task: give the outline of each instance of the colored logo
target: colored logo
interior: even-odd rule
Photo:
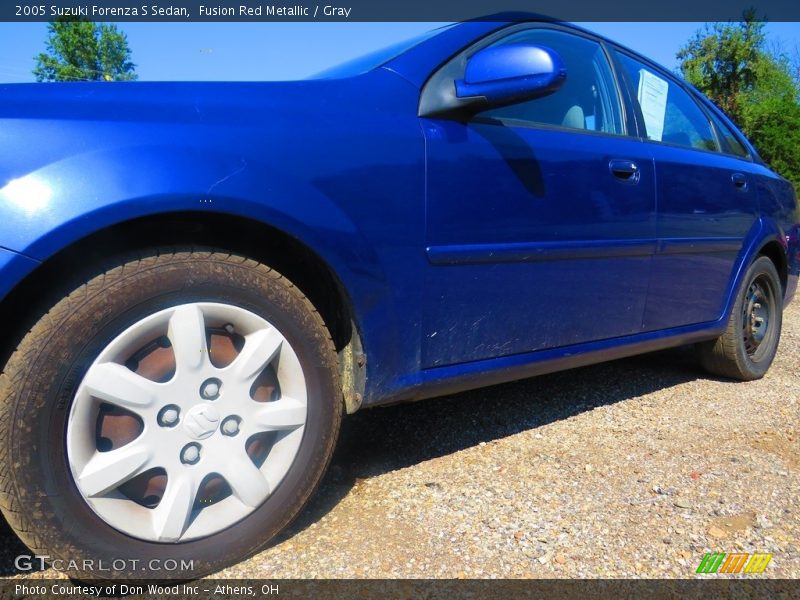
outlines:
[[[719,573],[735,574],[736,573],[762,573],[771,561],[773,555],[770,553],[756,553],[752,554],[746,553],[706,553],[695,572],[708,574]]]

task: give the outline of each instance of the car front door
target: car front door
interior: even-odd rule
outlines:
[[[651,257],[655,247],[654,165],[642,142],[626,135],[625,117],[616,79],[604,47],[597,41],[553,26],[515,27],[482,42],[449,62],[427,85],[422,95],[436,93],[436,85],[452,85],[472,53],[491,44],[528,43],[548,47],[559,54],[567,70],[566,83],[552,95],[480,113],[466,122],[447,118],[421,118],[426,141],[427,185],[426,250],[430,266],[424,285],[422,364],[427,368],[535,351],[634,334],[641,330]]]
[[[707,113],[681,84],[664,72],[620,51],[617,55],[631,86],[643,137],[655,160],[656,181],[658,249],[654,258],[652,276],[643,328],[648,331],[714,321],[721,317],[734,269],[745,238],[758,217],[754,164],[746,158],[747,151],[726,133],[714,129]]]

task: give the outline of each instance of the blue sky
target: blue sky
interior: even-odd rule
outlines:
[[[123,23],[119,27],[127,33],[140,80],[266,80],[301,78],[364,53],[402,40],[440,25],[436,23]],[[582,25],[636,50],[669,68],[676,67],[675,53],[703,23],[587,23]],[[32,82],[33,57],[45,47],[46,23],[0,23],[0,82]],[[800,46],[800,23],[769,23],[766,28],[770,40],[779,41],[787,50]]]

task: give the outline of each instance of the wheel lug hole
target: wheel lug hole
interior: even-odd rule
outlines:
[[[200,387],[200,395],[203,399],[210,400],[216,400],[220,395],[222,387],[222,382],[216,378],[209,378],[203,382],[203,383]]]
[[[235,415],[232,415],[223,420],[221,427],[221,431],[224,435],[232,437],[238,434],[240,429],[241,418]]]
[[[176,405],[171,404],[163,407],[159,412],[157,417],[157,421],[160,426],[169,428],[174,427],[178,424],[180,415],[180,408]]]
[[[193,465],[200,461],[201,453],[201,448],[200,444],[194,443],[189,443],[182,448],[180,457],[182,463],[189,465]]]

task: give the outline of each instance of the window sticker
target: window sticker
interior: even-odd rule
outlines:
[[[645,69],[641,69],[639,74],[638,99],[644,118],[648,138],[652,140],[661,141],[664,129],[666,106],[669,87],[668,82]]]

